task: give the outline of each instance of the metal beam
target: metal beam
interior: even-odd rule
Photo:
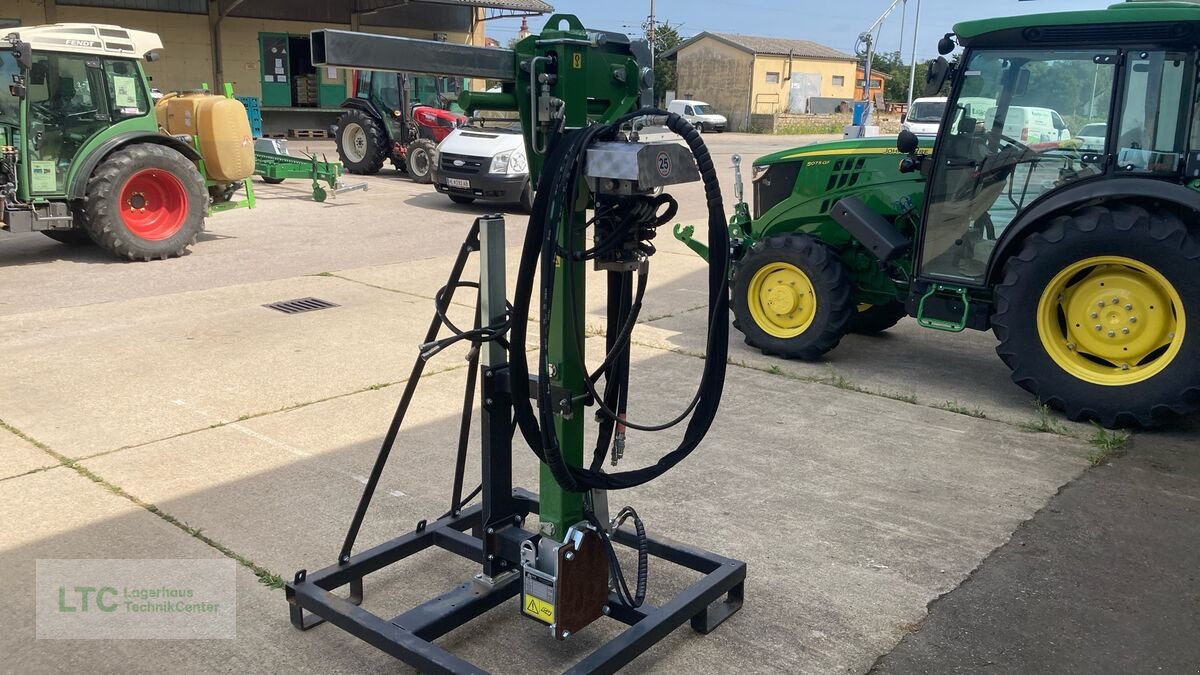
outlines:
[[[512,50],[477,47],[434,41],[333,29],[323,29],[311,32],[312,61],[314,65],[447,76],[470,77],[501,81],[515,81],[514,63],[515,57]]]

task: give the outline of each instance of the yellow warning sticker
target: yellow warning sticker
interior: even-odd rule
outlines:
[[[554,608],[552,604],[537,598],[531,595],[523,595],[523,609],[524,613],[534,618],[549,624],[554,624]]]

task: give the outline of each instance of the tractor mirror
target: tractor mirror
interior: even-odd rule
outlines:
[[[42,85],[46,84],[47,76],[47,67],[44,62],[40,62],[32,65],[29,70],[29,83],[32,85]]]
[[[1015,92],[1015,96],[1025,96],[1028,92],[1030,81],[1030,71],[1026,69],[1021,69],[1018,74]]]
[[[956,49],[956,44],[953,38],[953,33],[947,33],[938,43],[938,51],[941,56],[946,56],[952,53]]]
[[[916,134],[906,129],[900,132],[897,139],[897,148],[900,153],[908,155],[915,154],[919,148],[919,140]]]
[[[12,52],[21,69],[28,70],[32,67],[32,51],[31,44],[26,42],[18,42],[13,48]]]
[[[933,97],[940,93],[949,75],[950,67],[949,63],[944,57],[940,57],[929,62],[925,78],[924,96],[928,97]]]

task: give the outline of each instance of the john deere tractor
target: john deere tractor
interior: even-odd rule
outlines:
[[[157,34],[92,23],[13,28],[0,43],[0,200],[0,231],[40,233],[67,244],[98,244],[120,256],[140,261],[181,255],[195,240],[209,212],[254,204],[247,179],[254,172],[254,152],[245,110],[238,101],[201,92],[161,102],[156,111],[140,60],[158,60],[162,44]],[[235,193],[245,185],[247,198],[235,202]]]
[[[936,143],[903,132],[898,139],[867,139],[816,145],[770,155],[755,161],[753,205],[741,205],[731,222],[736,262],[732,268],[735,321],[747,343],[768,354],[811,361],[834,349],[845,334],[883,332],[907,315],[925,327],[941,331],[992,330],[1000,341],[997,350],[1016,383],[1075,420],[1094,420],[1108,427],[1149,426],[1200,409],[1200,73],[1200,3],[1130,1],[1101,10],[1021,16],[961,23],[938,44],[942,57],[931,64],[927,96],[949,88],[949,99]],[[676,235],[703,251],[683,230]],[[945,59],[960,46],[953,65]]]

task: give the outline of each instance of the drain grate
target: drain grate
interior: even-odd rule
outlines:
[[[312,297],[297,299],[277,302],[264,305],[262,306],[287,314],[295,314],[320,310],[336,307],[340,305]]]

